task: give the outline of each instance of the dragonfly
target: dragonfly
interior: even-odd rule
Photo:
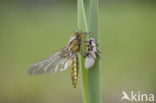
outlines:
[[[77,83],[79,68],[78,55],[77,53],[81,51],[81,47],[82,39],[89,33],[85,32],[85,33],[80,30],[75,30],[74,32],[74,36],[70,39],[67,45],[63,48],[54,53],[49,57],[48,58],[37,63],[32,65],[28,70],[28,73],[31,75],[45,73],[52,73],[61,72],[67,70],[67,69],[70,65],[71,71],[71,75],[73,87],[75,88],[77,87]]]

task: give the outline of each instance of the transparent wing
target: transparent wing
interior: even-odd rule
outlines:
[[[72,57],[69,52],[68,48],[64,48],[62,49],[59,51],[58,51],[46,59],[42,61],[31,66],[28,71],[29,74],[33,74],[48,73],[54,73],[59,71],[63,71],[67,69],[71,63],[72,61]]]

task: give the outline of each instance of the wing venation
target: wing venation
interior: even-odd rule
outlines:
[[[48,73],[54,73],[59,71],[63,71],[67,69],[71,63],[72,61],[72,57],[70,52],[68,48],[64,48],[60,50],[53,54],[49,57],[47,59],[43,60],[42,61],[31,66],[28,71],[29,74],[33,74]]]

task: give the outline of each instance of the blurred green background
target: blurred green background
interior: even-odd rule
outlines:
[[[0,103],[82,103],[81,86],[81,79],[79,78],[78,88],[74,89],[72,86],[71,80],[70,69],[64,72],[53,74],[46,74],[31,76],[27,75],[27,69],[33,64],[51,55],[52,53],[61,48],[66,44],[72,35],[73,31],[77,28],[77,12],[76,1],[68,0],[50,0],[11,0],[4,1],[0,1]],[[101,40],[100,48],[102,51],[101,67],[102,77],[103,103],[121,103],[120,99],[122,95],[123,90],[128,92],[132,91],[144,93],[156,93],[156,3],[151,0],[146,1],[138,0],[106,0],[104,1],[100,1],[99,12],[100,42]],[[86,6],[86,10],[88,11],[88,5]],[[88,1],[84,2],[88,4]],[[79,77],[81,77],[80,73]]]

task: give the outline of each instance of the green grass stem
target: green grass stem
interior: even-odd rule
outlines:
[[[99,65],[99,58],[98,56],[93,67],[88,70],[85,69],[84,64],[84,58],[80,56],[81,67],[82,83],[82,89],[83,99],[83,103],[102,103],[102,96],[101,81],[101,77]],[[89,37],[95,38],[98,42],[99,35],[98,24],[98,0],[90,0],[89,9],[89,22],[88,26],[89,32],[90,32]],[[78,29],[80,29],[84,32],[88,31],[87,30],[87,26],[85,12],[84,7],[83,0],[78,0]],[[83,46],[81,47],[83,51],[87,48],[86,47],[85,45],[81,45]]]
[[[102,103],[102,95],[101,80],[101,73],[99,63],[99,58],[98,56],[93,67],[89,69],[88,74],[88,90],[89,88],[88,93],[89,91],[88,95],[89,103]],[[88,28],[90,33],[89,37],[95,38],[97,42],[99,40],[99,36],[98,23],[98,0],[90,0],[89,9],[89,21]]]
[[[81,73],[82,87],[82,93],[83,99],[83,103],[88,103],[88,71],[85,69],[84,64],[84,57],[80,56],[78,57],[80,57],[80,61]],[[83,0],[78,0],[78,29],[80,29],[84,32],[85,32],[89,31],[87,29],[86,17],[84,7]],[[81,48],[83,51],[87,48],[86,47],[85,45],[82,45]]]

